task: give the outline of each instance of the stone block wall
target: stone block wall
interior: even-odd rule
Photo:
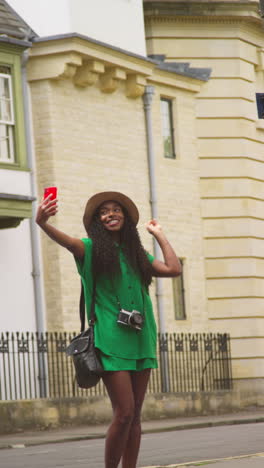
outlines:
[[[201,215],[203,227],[203,244],[205,259],[206,296],[208,301],[209,326],[212,331],[230,332],[232,339],[232,351],[234,375],[236,379],[264,378],[264,356],[263,352],[264,328],[263,301],[264,282],[263,237],[264,131],[263,119],[258,119],[255,92],[263,92],[263,50],[264,42],[263,27],[256,4],[245,7],[242,2],[220,2],[212,8],[212,2],[188,2],[188,7],[177,0],[170,5],[145,2],[146,34],[149,54],[166,54],[166,62],[188,62],[193,67],[212,67],[211,79],[202,88],[197,98],[197,134],[198,140],[197,153],[200,165]]]
[[[163,289],[167,331],[207,331],[208,325],[205,296],[204,264],[200,204],[199,162],[197,156],[195,129],[195,95],[203,84],[197,80],[164,71],[162,76],[156,73],[154,64],[144,59],[136,58],[99,45],[95,48],[87,41],[82,41],[81,55],[78,56],[80,44],[73,40],[70,48],[75,47],[76,53],[68,54],[69,40],[62,39],[52,44],[42,42],[34,46],[28,70],[31,91],[37,161],[37,175],[40,196],[44,185],[58,185],[59,211],[52,223],[72,236],[81,237],[86,236],[81,221],[87,199],[96,192],[106,190],[117,190],[125,193],[135,201],[140,211],[139,232],[146,248],[152,252],[152,239],[145,229],[145,224],[151,217],[145,119],[142,96],[146,83],[155,87],[152,108],[156,176],[158,195],[159,219],[179,256],[184,259],[184,275],[186,287],[186,301],[187,321],[175,321],[171,278],[164,280]],[[43,235],[42,237],[47,311],[47,326],[49,330],[76,330],[79,326],[78,312],[79,280],[72,256]],[[175,161],[163,157],[160,99],[163,95],[173,99],[177,155]],[[87,61],[93,53],[93,61],[87,62],[80,57],[87,54]],[[154,284],[150,290],[155,304]]]

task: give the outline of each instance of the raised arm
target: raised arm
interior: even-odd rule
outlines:
[[[81,259],[84,257],[84,246],[83,242],[79,239],[70,236],[59,230],[52,225],[47,222],[51,216],[55,216],[58,210],[57,200],[50,200],[51,194],[45,200],[44,198],[39,206],[36,217],[36,222],[47,235],[53,240],[63,247],[69,250],[76,258]]]
[[[153,275],[160,277],[174,277],[179,276],[182,272],[181,264],[174,250],[165,235],[160,224],[155,220],[151,220],[146,226],[148,232],[154,236],[159,244],[164,258],[164,262],[159,260],[155,259],[152,264],[153,270]]]

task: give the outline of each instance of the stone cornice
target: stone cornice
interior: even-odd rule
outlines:
[[[48,39],[45,43],[44,39],[34,42],[30,54],[27,70],[28,82],[43,80],[71,80],[75,86],[83,88],[97,84],[103,93],[112,93],[116,91],[121,83],[125,84],[125,93],[127,97],[136,98],[143,94],[148,80],[153,78],[159,67],[157,61],[144,57],[131,54],[95,41],[91,41],[79,36],[74,35]],[[189,76],[191,72],[179,73],[172,69],[162,71],[163,85],[173,86],[188,89],[192,92],[200,89],[201,81],[206,81],[201,76]],[[181,74],[180,80],[176,78]]]
[[[223,16],[219,17],[215,16],[203,16],[199,17],[185,16],[146,16],[145,19],[145,24],[147,25],[153,23],[153,22],[158,23],[176,23],[174,22],[183,23],[190,23],[197,24],[201,23],[224,24],[231,24],[229,25],[235,24],[239,25],[243,24],[249,24],[256,25],[262,29],[262,22],[256,19],[249,19],[246,17],[241,17]]]
[[[153,85],[157,84],[161,86],[165,84],[166,82],[166,86],[169,86],[173,88],[183,89],[190,92],[195,93],[199,93],[200,91],[200,86],[197,81],[197,80],[193,78],[193,79],[190,78],[187,82],[184,76],[179,75],[173,77],[171,76],[170,78],[166,77],[166,73],[165,71],[161,69],[157,69],[154,75],[148,78],[148,84],[153,84]]]
[[[33,43],[41,46],[42,43],[44,43],[46,49],[48,43],[52,44],[55,41],[64,41],[64,43],[67,41],[71,41],[74,39],[79,42],[84,44],[88,43],[92,46],[93,45],[97,47],[101,47],[108,50],[119,53],[124,54],[128,56],[143,60],[147,60],[146,57],[112,45],[92,38],[88,36],[77,33],[68,33],[66,34],[62,34],[44,37],[36,38],[33,39]]]
[[[169,1],[151,0],[144,0],[144,14],[146,22],[150,18],[160,19],[165,17],[167,18],[185,18],[192,19],[196,21],[206,20],[214,21],[235,19],[239,20],[244,19],[261,24],[263,21],[260,15],[259,2],[257,1],[243,0],[231,1],[227,0],[223,1],[207,0],[199,0],[181,1],[173,0]]]
[[[57,80],[66,79],[71,79],[76,86],[82,87],[91,86],[98,82],[102,92],[111,93],[115,91],[123,81],[126,86],[126,94],[128,97],[135,98],[143,94],[147,76],[152,75],[155,64],[151,59],[133,54],[126,53],[120,49],[111,47],[96,41],[91,41],[79,36],[73,35],[54,38],[48,38],[46,42],[43,39],[35,42],[31,51],[28,67],[28,80],[33,81],[47,79]]]

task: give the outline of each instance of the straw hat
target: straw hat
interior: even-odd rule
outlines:
[[[137,207],[131,199],[125,195],[119,192],[109,191],[105,192],[101,192],[94,195],[87,202],[83,218],[83,222],[86,229],[88,229],[92,220],[93,215],[99,206],[103,203],[107,201],[113,201],[118,202],[121,206],[125,208],[130,216],[135,225],[138,223],[139,217],[139,213]]]

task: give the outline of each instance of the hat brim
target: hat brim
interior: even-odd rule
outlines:
[[[133,222],[137,225],[139,218],[139,213],[137,207],[131,199],[125,195],[119,192],[109,191],[105,192],[101,192],[94,195],[87,202],[83,218],[83,222],[86,230],[88,230],[92,220],[94,214],[97,209],[103,203],[107,201],[114,201],[118,202],[121,206],[125,208],[130,216]]]

